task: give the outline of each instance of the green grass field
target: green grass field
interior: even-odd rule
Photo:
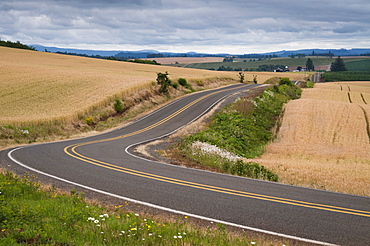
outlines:
[[[120,204],[111,205],[111,207],[106,207],[86,201],[83,193],[72,190],[70,194],[62,194],[52,187],[47,191],[41,190],[36,178],[31,176],[18,177],[9,172],[0,175],[0,245],[91,245],[229,245],[289,245],[285,239],[264,239],[260,236],[254,237],[242,232],[229,232],[225,225],[208,222],[208,227],[200,227],[190,222],[191,218],[179,215],[171,221],[161,218],[150,218],[143,214],[125,211],[125,208],[130,207],[129,203],[124,201]]]

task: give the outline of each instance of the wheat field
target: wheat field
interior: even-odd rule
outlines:
[[[161,58],[147,58],[143,60],[154,60],[159,63],[162,64],[176,64],[176,62],[180,64],[198,63],[217,62],[222,62],[224,58],[222,57],[165,57]]]
[[[150,86],[156,79],[158,72],[168,72],[171,79],[175,80],[180,77],[190,80],[213,78],[231,78],[237,80],[237,72],[222,72],[152,65],[105,60],[48,53],[0,47],[0,124],[40,123],[54,121],[71,121],[95,107],[102,107],[112,102],[115,97],[121,97]],[[275,75],[271,73],[258,73],[260,83]],[[246,80],[252,80],[252,74],[246,73]],[[294,79],[298,76],[294,74],[286,74]]]
[[[271,168],[276,170],[284,183],[324,189],[360,195],[370,196],[370,104],[362,99],[370,97],[370,82],[347,83],[335,83],[316,84],[314,89],[304,89],[301,99],[291,101],[286,105],[284,117],[279,132],[275,141],[266,147],[266,151],[258,161]]]

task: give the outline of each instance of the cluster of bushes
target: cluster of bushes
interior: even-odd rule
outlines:
[[[138,63],[147,64],[156,65],[160,65],[162,64],[158,63],[154,60],[149,60],[139,59],[136,59],[132,60],[127,60],[130,62]]]
[[[221,66],[216,70],[219,71],[242,71],[242,68],[236,68],[234,69],[229,66],[226,67],[222,65],[223,66]]]
[[[274,65],[262,64],[264,65],[260,65],[256,68],[240,68],[242,67],[237,68],[233,68],[230,66],[226,66],[228,67],[223,66],[223,65],[218,68],[217,71],[249,71],[267,71],[271,72],[279,68],[283,70],[285,69],[285,65]],[[211,69],[208,70],[216,70],[211,68]]]
[[[326,72],[322,75],[325,80],[325,82],[340,81],[370,81],[370,71],[345,71],[341,72]]]
[[[285,70],[285,65],[275,65],[269,64],[271,65],[265,64],[259,66],[258,67],[256,70],[259,71],[265,71],[272,72],[277,69],[279,68],[280,69]]]
[[[250,162],[246,163],[241,160],[231,160],[227,158],[216,155],[211,155],[208,153],[203,153],[199,150],[190,150],[184,149],[183,152],[194,161],[200,165],[214,169],[220,172],[227,173],[234,175],[242,176],[247,177],[258,179],[262,179],[277,182],[279,177],[275,173],[261,165],[255,162]]]
[[[158,74],[157,72],[157,78],[156,80],[158,85],[160,85],[159,93],[168,93],[168,87],[171,86],[176,89],[178,89],[179,85],[180,85],[188,89],[192,92],[194,91],[194,90],[191,85],[192,84],[189,84],[185,78],[179,78],[177,82],[173,82],[168,76],[169,75],[168,72],[163,73],[159,72]]]

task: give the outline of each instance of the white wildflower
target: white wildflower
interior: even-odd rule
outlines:
[[[238,156],[225,150],[218,147],[210,144],[197,141],[193,143],[191,147],[194,149],[198,149],[205,153],[208,153],[217,155],[223,158],[230,159],[228,160],[235,161],[240,159],[242,158]]]

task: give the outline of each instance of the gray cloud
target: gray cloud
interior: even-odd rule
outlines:
[[[246,53],[284,49],[315,48],[347,48],[370,47],[365,41],[370,39],[370,2],[366,0],[345,1],[341,0],[312,0],[304,3],[296,0],[259,0],[255,1],[233,0],[229,1],[211,0],[123,0],[46,0],[42,1],[22,0],[3,0],[0,4],[0,38],[14,41],[18,40],[28,44],[40,44],[64,47],[110,49],[138,49],[147,48],[165,51],[184,51]]]

